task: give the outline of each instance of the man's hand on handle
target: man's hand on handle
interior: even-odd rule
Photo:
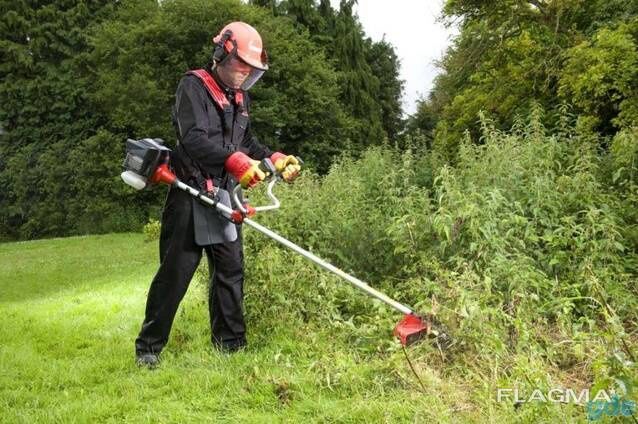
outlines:
[[[294,156],[290,155],[286,155],[280,152],[275,152],[270,158],[275,167],[277,171],[286,182],[290,182],[294,181],[300,173],[301,167],[299,160]]]
[[[260,169],[260,161],[254,160],[249,157],[245,154],[241,152],[235,152],[228,157],[225,163],[225,168],[241,185],[245,189],[253,187],[266,178],[266,173]]]

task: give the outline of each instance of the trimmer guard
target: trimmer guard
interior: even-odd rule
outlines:
[[[403,346],[408,346],[414,343],[423,337],[429,334],[431,330],[431,326],[429,322],[425,321],[420,317],[414,314],[406,314],[404,317],[396,326],[393,333],[400,341]]]
[[[195,243],[200,246],[205,246],[219,243],[232,242],[237,239],[237,226],[230,220],[230,216],[208,206],[203,203],[198,199],[192,198],[193,218],[195,237]],[[218,202],[230,208],[231,208],[230,194],[225,190],[218,188],[216,193]]]

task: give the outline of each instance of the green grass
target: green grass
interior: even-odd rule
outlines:
[[[425,393],[419,388],[400,350],[391,340],[387,324],[399,318],[388,310],[382,313],[365,350],[349,343],[348,335],[365,329],[315,320],[281,319],[255,314],[261,297],[254,270],[256,258],[248,259],[247,304],[250,347],[232,356],[219,353],[210,348],[208,321],[203,285],[195,280],[179,311],[160,369],[152,371],[135,367],[133,342],[143,318],[146,292],[157,265],[157,243],[145,243],[141,234],[113,234],[108,235],[0,244],[0,308],[3,322],[0,328],[0,404],[3,422],[419,422],[585,422],[583,407],[552,404],[527,404],[518,409],[494,401],[495,387],[511,387],[513,383],[467,367],[451,359],[443,363],[434,347],[426,343],[409,351],[425,385]],[[313,292],[324,273],[298,275],[291,285],[305,285],[305,290]],[[530,375],[544,370],[529,358]]]

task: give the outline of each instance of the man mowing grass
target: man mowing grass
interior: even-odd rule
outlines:
[[[243,188],[253,187],[267,176],[259,167],[260,159],[269,158],[286,181],[292,182],[300,171],[300,163],[295,157],[272,151],[258,142],[251,133],[249,114],[250,100],[246,93],[268,68],[267,58],[260,35],[254,28],[244,22],[234,22],[225,26],[213,40],[214,47],[211,59],[206,68],[187,72],[181,80],[177,89],[174,110],[174,122],[178,138],[177,147],[171,157],[172,168],[179,179],[212,194],[218,189],[231,190],[239,182]],[[170,188],[163,211],[160,239],[160,266],[152,281],[148,295],[144,322],[135,343],[137,365],[153,368],[159,364],[159,355],[167,342],[174,318],[204,251],[207,256],[211,273],[209,304],[212,345],[226,352],[233,352],[246,346],[246,329],[243,313],[243,251],[240,227],[231,223],[178,188]]]

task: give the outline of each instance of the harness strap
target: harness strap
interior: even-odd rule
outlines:
[[[237,91],[235,94],[235,103],[239,106],[243,106],[243,92],[241,91]]]
[[[187,72],[187,74],[191,74],[197,76],[203,83],[209,93],[219,108],[223,110],[230,105],[230,103],[227,98],[224,92],[217,83],[206,70],[202,69],[192,70]]]
[[[189,70],[186,74],[191,74],[197,76],[203,83],[209,93],[219,108],[223,110],[230,105],[230,103],[224,92],[212,76],[204,69]],[[234,95],[235,103],[239,106],[243,106],[243,92],[238,90]]]

